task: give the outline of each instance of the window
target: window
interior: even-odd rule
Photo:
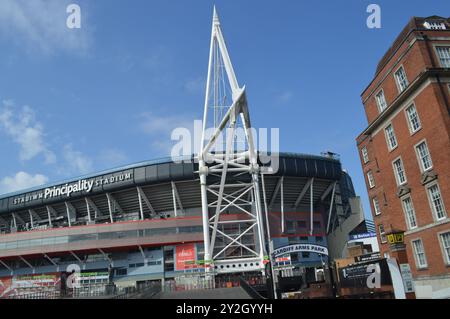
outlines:
[[[310,253],[308,252],[302,252],[302,258],[309,258],[310,257]]]
[[[416,108],[414,104],[413,104],[407,108],[406,111],[409,126],[411,133],[414,133],[418,131],[421,127],[420,119],[419,118]]]
[[[397,147],[398,144],[392,124],[390,124],[385,128],[385,132],[389,148],[389,150],[391,150]]]
[[[363,159],[364,164],[367,164],[365,163],[369,162],[368,152],[366,147],[363,147],[361,150],[361,152]]]
[[[320,230],[321,226],[321,223],[318,221],[314,221],[313,224],[313,229],[316,230]]]
[[[323,242],[323,237],[321,236],[317,236],[316,238],[316,242]]]
[[[300,229],[306,228],[307,226],[306,221],[297,221],[297,227]]]
[[[382,89],[376,96],[376,100],[379,111],[381,113],[387,108],[387,104],[385,99],[384,92]]]
[[[436,220],[441,220],[445,218],[446,218],[446,214],[445,210],[438,184],[435,184],[429,187],[428,186],[428,191],[429,199],[431,204],[432,210]]]
[[[407,182],[405,173],[404,168],[402,162],[403,161],[399,158],[393,162],[394,173],[396,177],[397,185],[399,185],[399,186],[404,184]]]
[[[404,199],[403,198],[402,202],[406,220],[406,223],[408,227],[408,229],[413,229],[417,227],[417,223],[416,216],[411,197],[408,197]]]
[[[436,47],[436,49],[441,66],[445,68],[450,68],[450,47]]]
[[[295,233],[295,229],[294,222],[292,221],[286,221],[286,226],[288,234],[289,233]]]
[[[431,158],[426,142],[424,142],[426,141],[422,142],[416,146],[416,150],[418,157],[420,166],[422,171],[426,171],[431,169],[432,167],[432,162]]]
[[[375,183],[372,171],[369,171],[367,174],[368,181],[370,188],[371,188],[375,187]]]
[[[372,201],[373,201],[374,211],[375,215],[380,215],[381,213],[380,207],[379,205],[379,201],[377,197],[374,197]]]
[[[387,241],[385,232],[384,227],[381,223],[379,226],[379,232],[381,243],[386,243]]]
[[[417,240],[412,241],[413,249],[416,262],[417,268],[426,268],[427,266],[427,262],[425,253],[423,243],[421,239],[417,239]]]
[[[404,91],[407,87],[409,83],[408,82],[404,68],[402,65],[395,73],[395,78],[397,82],[398,88],[400,92]]]
[[[443,22],[437,21],[426,21],[424,24],[425,28],[433,30],[445,30],[446,28],[445,24]]]
[[[450,232],[448,232],[439,235],[443,251],[444,255],[445,263],[448,265],[450,265]]]

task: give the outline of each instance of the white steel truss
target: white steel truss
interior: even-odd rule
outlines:
[[[205,254],[206,271],[213,269],[215,273],[223,273],[264,270],[264,258],[266,253],[259,187],[260,170],[257,159],[257,154],[252,133],[245,89],[238,84],[221,30],[219,18],[214,7],[207,82],[204,108],[203,129],[200,153],[198,155],[201,190]],[[207,136],[208,122],[213,126],[211,137]],[[242,177],[248,175],[244,182],[237,182],[236,176]],[[237,138],[243,138],[243,143],[239,149]],[[224,134],[226,134],[226,142],[220,145]],[[231,97],[227,96],[226,85],[231,93]],[[239,129],[245,133],[240,136],[237,131]],[[212,115],[208,112],[211,107],[214,111]]]

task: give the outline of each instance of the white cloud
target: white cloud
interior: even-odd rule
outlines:
[[[161,151],[161,156],[169,156],[172,148],[176,143],[176,141],[172,141],[171,138],[172,131],[177,128],[187,128],[193,135],[194,129],[194,119],[189,120],[188,117],[180,115],[174,115],[162,116],[154,114],[150,112],[141,113],[141,122],[139,126],[140,130],[150,136],[152,140],[150,145],[155,149]]]
[[[282,103],[286,103],[291,101],[294,95],[293,92],[289,91],[286,91],[282,93],[278,96],[278,101]]]
[[[48,183],[48,178],[45,176],[40,174],[32,175],[22,171],[21,171],[13,176],[9,177],[5,177],[0,180],[0,194],[3,194],[16,191],[25,189],[44,184]]]
[[[24,106],[21,108],[17,108],[12,101],[3,101],[3,107],[0,107],[0,128],[16,143],[20,146],[19,156],[20,160],[25,161],[30,160],[39,155],[42,154],[45,158],[46,163],[54,163],[56,160],[54,153],[49,149],[44,141],[45,139],[44,129],[41,123],[36,120],[34,111],[28,106]]]
[[[124,164],[127,160],[128,158],[126,154],[119,150],[114,148],[110,149],[105,149],[101,151],[98,157],[98,161],[100,162],[102,167],[110,167],[119,165]]]
[[[82,54],[86,53],[91,41],[90,33],[84,23],[87,15],[81,6],[81,19],[82,23],[80,29],[69,29],[66,24],[66,20],[69,15],[66,11],[67,6],[71,1],[51,0],[2,0],[0,3],[0,35],[13,41],[31,51],[36,51],[48,54],[52,54],[61,50],[77,54]]]
[[[89,173],[93,171],[93,165],[92,160],[81,152],[74,150],[72,144],[66,144],[63,148],[63,155],[69,169],[69,172],[79,174],[85,174]]]
[[[189,93],[194,94],[203,92],[206,88],[206,79],[203,77],[199,77],[191,79],[187,80],[184,86],[185,90]]]

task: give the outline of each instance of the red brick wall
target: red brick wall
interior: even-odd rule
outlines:
[[[421,182],[421,172],[415,150],[415,145],[425,138],[430,152],[433,164],[433,171],[438,174],[438,182],[448,217],[450,217],[450,120],[444,99],[450,103],[448,87],[444,87],[445,93],[444,98],[437,83],[433,82],[413,99],[421,122],[421,129],[415,133],[411,135],[404,109],[392,117],[392,121],[386,120],[369,136],[361,135],[357,138],[357,142],[375,223],[378,231],[378,224],[383,224],[387,233],[392,229],[407,230],[401,199],[397,195],[397,185],[392,165],[393,160],[401,156],[407,179],[407,185],[411,190],[410,195],[412,199],[419,228],[434,223],[433,215],[428,199],[426,188]],[[393,74],[399,65],[403,65],[410,84],[427,68],[431,67],[431,60],[424,41],[416,41],[412,47],[408,47],[413,35],[410,36],[364,92],[362,97],[369,124],[375,120],[379,114],[374,95],[383,87],[386,100],[389,106],[399,94]],[[409,261],[414,276],[443,274],[450,272],[450,267],[445,265],[438,237],[438,233],[445,230],[450,230],[450,223],[405,235],[405,240]],[[417,270],[411,245],[411,239],[422,238],[429,267],[425,270]],[[384,128],[390,121],[393,125],[398,144],[397,148],[389,152],[384,132]],[[381,211],[381,215],[375,217],[372,199],[374,195],[378,197]],[[376,187],[372,189],[369,188],[366,174],[370,169],[373,173]],[[361,150],[365,145],[369,154],[369,163],[364,164],[362,159]],[[380,238],[378,238],[382,255],[389,250],[389,244],[381,244]],[[429,36],[433,36],[437,32],[426,32]],[[450,32],[445,32],[445,36],[450,36]],[[396,60],[405,54],[401,61]],[[441,42],[438,43],[449,43],[450,41]],[[431,46],[434,55],[435,49]],[[434,57],[437,64],[438,59]],[[381,80],[387,74],[386,78]]]

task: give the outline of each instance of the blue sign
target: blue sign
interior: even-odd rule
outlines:
[[[349,239],[352,240],[364,239],[367,238],[376,237],[376,233],[372,232],[367,232],[369,233],[362,233],[353,235],[349,235]]]

